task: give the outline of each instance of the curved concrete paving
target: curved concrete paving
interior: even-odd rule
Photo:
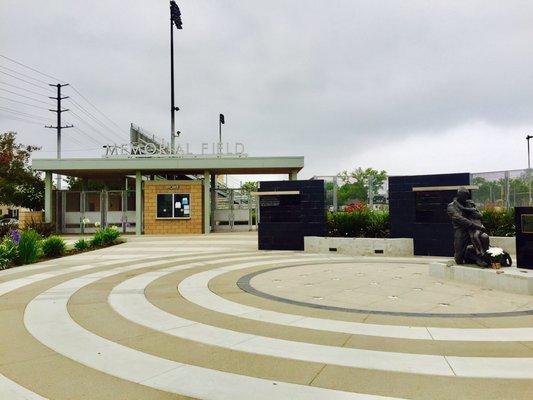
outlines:
[[[214,270],[206,271],[190,277],[180,283],[178,289],[181,294],[188,300],[201,306],[225,314],[283,325],[288,325],[319,330],[342,332],[352,334],[410,339],[442,340],[453,341],[529,341],[533,340],[533,328],[503,328],[483,329],[419,327],[371,324],[341,321],[307,317],[303,318],[295,315],[261,309],[236,303],[223,298],[208,289],[209,281],[225,273],[239,269],[249,268],[255,266],[250,264],[243,264],[232,267],[226,267]]]
[[[132,238],[127,244],[46,263],[0,273],[0,312],[8,341],[0,344],[0,398],[18,399],[168,399],[173,398],[232,399],[436,399],[527,399],[533,388],[533,329],[528,318],[501,319],[496,328],[464,328],[464,321],[440,321],[438,326],[414,326],[383,317],[384,323],[369,323],[369,318],[343,320],[339,312],[315,312],[262,299],[252,305],[239,302],[254,297],[237,289],[236,282],[242,276],[252,271],[282,266],[356,260],[346,257],[286,252],[257,252],[255,235],[223,235]],[[432,350],[432,344],[450,344],[451,351]],[[233,284],[216,294],[218,282],[225,281]],[[388,341],[396,344],[398,351],[386,350]],[[257,307],[268,302],[269,309]]]

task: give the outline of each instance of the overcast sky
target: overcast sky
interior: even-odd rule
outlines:
[[[250,156],[304,155],[306,166],[301,176],[328,175],[360,166],[386,169],[391,175],[448,172],[474,172],[527,167],[526,134],[533,134],[533,1],[469,1],[245,0],[177,0],[182,12],[183,30],[175,32],[176,77],[176,99],[180,109],[177,120],[182,140],[195,144],[218,139],[218,112],[225,113],[224,140],[243,142]],[[65,131],[64,148],[78,151],[64,152],[65,156],[99,155],[97,148],[104,141],[115,142],[119,133],[125,142],[131,121],[162,137],[169,137],[169,19],[168,1],[1,0],[0,5],[0,53],[70,83],[121,127],[120,132],[109,133],[68,101],[64,104],[98,128],[100,134],[67,112],[63,117],[94,137],[98,145],[74,129]],[[5,107],[35,116],[50,117],[51,112],[0,98],[0,130],[17,130],[22,141],[43,146],[42,156],[55,156],[55,133],[38,125],[7,118]],[[43,83],[30,80],[43,88],[32,86],[6,75],[6,67],[53,84],[50,80],[0,57],[0,95],[46,108],[47,105],[9,93],[5,89],[46,101],[45,97],[5,85],[7,83],[40,93],[45,91]],[[78,94],[67,88],[63,91],[116,131],[120,129],[89,107]]]

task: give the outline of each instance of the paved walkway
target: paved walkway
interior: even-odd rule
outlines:
[[[439,296],[481,294],[478,289],[464,285],[435,285],[417,259],[394,260],[285,252],[257,252],[255,234],[219,234],[207,236],[155,237],[128,237],[127,244],[44,263],[0,272],[0,399],[176,399],[188,398],[229,400],[250,399],[529,399],[533,390],[533,315],[483,317],[404,315],[403,311],[427,312],[435,307],[416,307],[415,286],[427,294],[420,303],[444,302]],[[528,308],[528,297],[515,299],[520,305],[510,303],[508,295],[490,291],[488,305],[463,304],[457,311],[509,311]],[[338,311],[320,305],[369,308],[369,312]],[[274,297],[262,296],[242,289],[243,282]],[[366,285],[386,288],[377,294],[358,289]],[[362,297],[378,295],[374,302],[360,303]],[[385,308],[397,314],[371,313]],[[392,288],[398,298],[389,298]],[[400,302],[409,295],[409,302]]]

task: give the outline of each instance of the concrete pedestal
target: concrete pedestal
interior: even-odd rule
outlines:
[[[493,269],[483,269],[475,266],[467,265],[457,265],[450,261],[449,263],[437,262],[430,263],[429,268],[429,274],[436,278],[462,282],[496,290],[513,293],[533,295],[533,271],[512,267],[502,268],[497,270]]]

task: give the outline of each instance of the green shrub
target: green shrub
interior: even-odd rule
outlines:
[[[0,270],[7,268],[16,258],[17,252],[17,246],[10,237],[4,237],[0,242]]]
[[[507,237],[515,236],[515,232],[514,209],[499,209],[489,208],[482,211],[483,218],[483,223],[486,228],[489,235],[494,236],[509,236]]]
[[[90,242],[84,239],[80,239],[74,244],[74,248],[81,251],[88,249],[90,246]]]
[[[66,248],[66,243],[61,237],[57,236],[51,236],[42,241],[42,248],[43,252],[46,257],[59,257],[65,254]]]
[[[32,219],[31,221],[26,224],[25,229],[32,230],[38,233],[41,237],[46,238],[50,236],[55,232],[55,228],[53,224],[52,223],[38,222]]]
[[[376,211],[365,209],[358,209],[352,212],[334,212],[328,213],[327,220],[327,224],[328,236],[333,237],[376,237],[381,238],[389,236],[390,222],[389,213],[385,211]]]
[[[40,237],[38,233],[32,230],[26,230],[21,233],[19,242],[17,248],[17,255],[15,261],[18,265],[22,265],[34,263],[38,259],[41,254]]]
[[[385,211],[372,211],[370,213],[368,223],[364,229],[365,233],[365,237],[380,238],[384,238],[389,237],[390,233],[390,216],[389,212]]]
[[[119,238],[120,234],[119,230],[115,227],[109,227],[104,229],[98,230],[94,235],[91,241],[91,244],[98,247],[105,246],[115,243],[118,238]]]

